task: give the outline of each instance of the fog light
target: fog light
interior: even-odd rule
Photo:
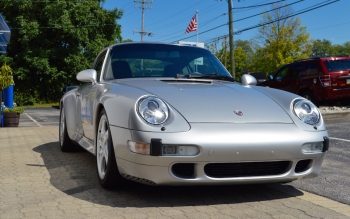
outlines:
[[[163,145],[162,151],[162,155],[167,156],[194,156],[199,154],[199,148],[196,146],[188,146],[170,145]]]
[[[168,145],[164,145],[163,148],[163,154],[176,154],[176,146]]]
[[[315,142],[311,143],[307,143],[302,146],[302,152],[305,153],[318,153],[323,151],[323,142]]]
[[[141,142],[138,142],[128,141],[128,146],[129,150],[135,153],[147,155],[151,154],[150,153],[150,144]]]

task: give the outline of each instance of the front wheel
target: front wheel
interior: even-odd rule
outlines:
[[[97,136],[96,143],[96,150],[97,172],[98,178],[100,183],[103,188],[110,189],[119,186],[123,185],[124,179],[119,173],[115,157],[113,146],[111,133],[110,131],[108,119],[105,110],[102,110],[101,114],[100,112],[99,122],[96,135]]]

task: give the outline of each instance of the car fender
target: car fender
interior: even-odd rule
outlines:
[[[68,135],[71,139],[75,141],[79,141],[80,140],[82,136],[80,136],[78,130],[79,130],[78,121],[79,117],[77,112],[76,101],[76,91],[72,91],[64,95],[61,102],[61,106],[63,103],[63,109],[65,114],[66,120],[66,124]]]
[[[184,132],[190,130],[190,125],[180,113],[173,107],[164,100],[169,109],[169,118],[164,124],[160,125],[152,125],[148,123],[138,114],[137,109],[137,105],[138,101],[144,97],[149,96],[156,96],[156,95],[141,89],[126,85],[115,84],[105,85],[105,91],[100,97],[100,103],[102,104],[106,111],[110,125],[116,126],[129,129],[141,131],[160,132]]]
[[[293,121],[296,126],[302,130],[314,132],[315,131],[322,131],[326,130],[326,127],[323,119],[321,113],[320,114],[320,118],[317,124],[313,125],[310,125],[303,122],[296,116],[293,110],[292,102],[296,99],[305,99],[293,93],[292,93],[272,88],[268,88],[256,86],[252,87],[268,96],[276,102],[290,117]]]

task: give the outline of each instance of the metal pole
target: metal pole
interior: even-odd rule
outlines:
[[[196,45],[198,48],[198,26],[199,28],[198,21],[198,9],[196,12],[196,23],[197,27],[196,32]]]
[[[144,33],[145,35],[144,26],[144,16],[145,4],[144,6],[145,2],[144,0],[142,2],[142,7],[141,5],[142,9],[142,28],[141,32],[142,30],[141,37],[141,41],[144,41]]]
[[[142,12],[142,27],[141,31],[135,31],[134,29],[134,33],[136,32],[141,34],[141,40],[143,43],[144,39],[144,35],[146,34],[150,35],[153,33],[151,32],[146,32],[144,29],[144,15],[145,9],[149,8],[145,5],[148,4],[152,4],[153,2],[154,1],[148,2],[145,0],[134,0],[134,2],[141,3],[141,6],[136,8],[141,8]],[[140,68],[140,70],[143,70],[143,59],[141,59]]]
[[[225,50],[224,55],[224,65],[226,69],[227,67],[227,40],[225,35],[224,40],[224,45],[225,49],[224,52]]]
[[[2,104],[2,90],[0,90],[0,118],[1,126],[4,127],[4,114]]]
[[[230,53],[230,66],[231,74],[235,79],[235,70],[234,53],[234,45],[233,28],[233,17],[232,8],[233,8],[232,4],[232,0],[228,0],[228,4],[229,22],[229,35]]]
[[[142,22],[141,37],[141,42],[145,41],[144,40],[144,36],[145,32],[144,29],[144,18],[145,2],[146,1],[142,0],[142,7],[141,5],[142,9]],[[140,70],[143,70],[143,59],[141,59],[140,68]]]
[[[134,29],[134,33],[140,33],[141,35],[141,41],[144,41],[144,35],[146,35],[146,33],[149,37],[152,33],[153,32],[148,32],[144,30],[144,17],[145,11],[146,9],[150,9],[153,7],[149,7],[145,4],[151,4],[154,2],[152,1],[148,2],[145,0],[134,0],[134,2],[139,3],[142,5],[140,6],[134,6],[137,8],[141,8],[142,12],[142,27],[141,31],[135,30]]]

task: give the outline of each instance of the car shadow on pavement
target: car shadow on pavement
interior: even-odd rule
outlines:
[[[94,156],[87,152],[64,153],[60,151],[58,142],[52,142],[38,146],[33,149],[35,152],[40,153],[46,167],[50,175],[50,183],[57,189],[68,195],[93,203],[114,207],[159,207],[192,206],[243,203],[283,199],[303,195],[303,193],[291,186],[276,184],[271,184],[267,186],[261,184],[249,185],[211,186],[150,186],[132,182],[128,186],[114,190],[105,190],[99,184],[97,177],[97,173]],[[273,187],[287,187],[291,191],[287,194],[276,189]]]

